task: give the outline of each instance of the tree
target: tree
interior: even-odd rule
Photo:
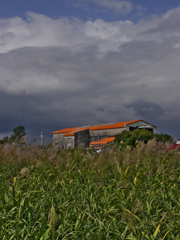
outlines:
[[[25,129],[25,127],[20,125],[18,126],[13,128],[13,133],[15,134],[12,134],[9,140],[10,140],[10,142],[18,141],[17,142],[19,143],[26,134]]]
[[[151,132],[145,129],[137,129],[133,131],[132,134],[133,134],[135,139],[139,141],[144,141],[144,143],[147,143],[149,140],[154,138],[154,133]],[[135,147],[135,143],[134,141],[134,145]]]
[[[123,146],[132,145],[132,132],[130,132],[125,130],[123,131],[119,134],[115,135],[115,142],[117,142],[121,144]]]
[[[167,142],[173,141],[173,137],[168,134],[163,134],[161,131],[161,134],[155,134],[155,137],[158,142],[160,141],[164,143]]]
[[[125,130],[119,134],[118,133],[115,137],[115,142],[121,143],[122,146],[127,146],[135,147],[137,139],[139,141],[144,141],[146,143],[151,139],[155,138],[154,137],[154,134],[151,132],[147,130],[143,129],[135,129],[134,131],[130,132]]]

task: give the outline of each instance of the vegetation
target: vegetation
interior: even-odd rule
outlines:
[[[0,140],[0,144],[9,143],[9,137],[8,136],[4,137],[4,138]]]
[[[121,240],[130,239],[144,240],[161,239],[180,239],[180,178],[179,174],[180,166],[180,158],[178,150],[169,150],[162,152],[161,148],[163,147],[161,143],[156,144],[155,140],[151,140],[146,144],[139,142],[133,150],[124,148],[120,151],[118,146],[114,145],[112,149],[109,149],[98,154],[93,151],[88,151],[80,149],[66,150],[60,152],[48,148],[42,149],[31,146],[25,146],[21,149],[14,145],[10,150],[6,144],[0,147],[0,239],[44,240],[49,239],[106,239],[110,240],[115,239]]]
[[[4,137],[1,141],[0,139],[0,144],[8,143],[12,143],[16,141],[18,143],[22,141],[23,137],[25,137],[26,133],[25,131],[25,127],[20,125],[18,126],[13,128],[13,133],[10,138],[8,136]]]
[[[159,134],[155,134],[156,141],[159,141],[164,143],[167,142],[171,141],[172,143],[174,141],[173,137],[168,134],[164,134],[163,133]]]
[[[135,147],[138,141],[144,141],[144,143],[146,143],[150,140],[155,138],[157,142],[161,142],[165,143],[166,142],[173,141],[173,139],[170,135],[161,133],[162,134],[155,134],[145,129],[135,129],[135,130],[131,132],[125,130],[119,134],[118,133],[115,137],[115,142],[119,143],[122,147],[127,146],[131,147]]]

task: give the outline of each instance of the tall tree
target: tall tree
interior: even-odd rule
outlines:
[[[21,139],[26,135],[25,128],[25,127],[20,125],[18,126],[13,128],[13,133],[10,138],[10,142],[14,142],[15,141],[20,142]]]

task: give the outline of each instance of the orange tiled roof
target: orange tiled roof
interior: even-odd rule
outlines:
[[[86,130],[90,128],[90,126],[86,127],[81,127],[77,128],[72,131],[65,134],[63,135],[66,136],[74,136],[75,133],[80,132]]]
[[[95,126],[89,129],[92,130],[97,130],[108,129],[117,128],[121,128],[125,127],[126,124],[128,124],[140,121],[141,120],[136,120],[134,121],[119,122],[118,122],[110,124],[102,124]]]
[[[64,133],[65,133],[65,136],[72,136],[77,132],[78,132],[88,129],[91,131],[92,130],[98,130],[107,129],[120,128],[124,128],[127,123],[127,125],[129,124],[137,122],[142,121],[153,126],[153,127],[157,128],[157,127],[145,121],[140,119],[141,120],[128,121],[122,122],[118,122],[109,124],[105,124],[93,125],[86,127],[80,127],[68,128],[53,132],[53,134]]]
[[[68,128],[56,131],[53,132],[53,134],[67,133],[72,131],[78,128],[79,127],[74,127],[72,128]]]
[[[100,145],[109,143],[114,141],[115,137],[110,137],[106,138],[92,142],[91,141],[90,146],[93,145]]]
[[[107,129],[120,128],[124,128],[127,123],[127,125],[129,124],[137,122],[142,121],[148,124],[150,123],[148,123],[143,120],[135,120],[133,121],[117,122],[116,123],[108,124],[102,124],[91,127],[89,130],[98,130]],[[151,124],[149,125],[151,125],[157,128],[157,127]]]

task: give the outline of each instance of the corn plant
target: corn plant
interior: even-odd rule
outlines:
[[[152,140],[146,144],[139,142],[133,150],[128,148],[124,149],[120,149],[118,145],[112,146],[98,154],[96,152],[78,148],[60,151],[49,148],[40,149],[36,146],[14,146],[10,148],[4,144],[0,148],[0,239],[44,240],[49,239],[117,239],[121,240],[130,239],[145,240],[164,239],[180,239],[180,179],[179,175],[180,165],[180,156],[178,150],[168,150],[164,153],[162,150],[163,145]]]

